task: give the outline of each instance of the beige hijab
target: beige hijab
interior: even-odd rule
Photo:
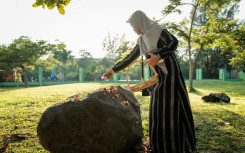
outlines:
[[[162,30],[166,28],[164,27],[163,27],[153,21],[147,17],[145,13],[141,11],[135,11],[128,20],[127,22],[131,24],[131,25],[135,30],[136,31],[140,31],[141,35],[139,37],[137,41],[137,43],[139,46],[141,54],[145,54],[149,52],[157,49],[157,43],[160,37]],[[157,64],[165,74],[169,74],[168,73],[164,60],[164,59],[158,62],[160,63]]]
[[[128,20],[127,22],[131,24],[132,27],[136,30],[141,32],[141,34],[138,39],[137,42],[138,46],[139,44],[141,54],[145,54],[150,51],[157,49],[157,43],[159,39],[161,32],[164,28],[150,19],[151,18],[148,18],[144,12],[137,10],[139,11],[134,12]]]

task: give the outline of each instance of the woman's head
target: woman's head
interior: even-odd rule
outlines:
[[[133,29],[138,35],[146,33],[151,27],[153,25],[153,21],[149,18],[146,15],[143,11],[137,10],[139,11],[135,11],[127,21],[133,28]]]

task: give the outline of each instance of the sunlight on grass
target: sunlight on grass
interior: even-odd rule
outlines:
[[[195,92],[189,93],[195,124],[197,139],[197,147],[200,153],[218,153],[222,152],[227,153],[231,153],[235,152],[240,153],[245,150],[245,87],[245,82],[227,82],[215,80],[204,80],[202,81],[194,81]],[[100,88],[116,84],[84,83],[72,84],[49,86],[24,88],[0,88],[0,135],[2,136],[7,134],[26,133],[30,133],[30,137],[22,142],[11,143],[7,151],[9,153],[13,152],[34,153],[38,152],[47,153],[39,143],[36,131],[36,127],[43,112],[49,107],[55,104],[63,101],[69,97],[77,94],[81,95],[80,99],[84,97],[89,93]],[[144,130],[144,135],[148,136],[148,129],[149,97],[142,97],[140,92],[136,92],[135,95],[139,102],[141,107],[142,123]],[[221,103],[206,103],[201,100],[201,97],[212,92],[225,92],[231,99],[231,104]],[[2,140],[0,140],[0,146],[2,146]]]

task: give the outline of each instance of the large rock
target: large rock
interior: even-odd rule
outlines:
[[[206,102],[219,102],[224,101],[222,102],[230,103],[230,97],[228,96],[224,93],[209,93],[211,94],[202,97],[202,101],[203,100]]]
[[[41,145],[47,150],[53,153],[136,153],[141,152],[141,141],[143,136],[143,132],[139,104],[137,100],[131,92],[119,86],[117,87],[112,87],[105,89],[100,89],[89,94],[83,99],[79,99],[78,95],[71,97],[66,101],[51,107],[46,110],[43,114],[38,125],[37,130],[38,135]]]

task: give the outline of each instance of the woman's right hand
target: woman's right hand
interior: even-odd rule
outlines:
[[[107,80],[112,77],[114,73],[115,73],[113,69],[112,69],[108,71],[102,76],[102,79]]]

